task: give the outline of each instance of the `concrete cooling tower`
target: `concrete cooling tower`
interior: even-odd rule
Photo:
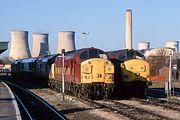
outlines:
[[[28,31],[12,31],[11,34],[11,43],[9,56],[10,60],[14,60],[19,59],[27,58],[31,57],[28,43]]]
[[[58,46],[57,53],[60,53],[61,55],[61,50],[64,49],[65,49],[66,53],[68,51],[72,51],[76,49],[75,46],[75,32],[73,31],[61,31],[63,32],[58,32]]]
[[[149,49],[150,47],[150,42],[139,42],[138,45],[138,50]]]
[[[128,49],[132,49],[132,10],[126,10],[126,25],[125,38],[125,48]]]
[[[32,53],[32,57],[36,57],[43,56],[49,54],[49,49],[48,38],[48,34],[42,33],[33,33],[32,38],[33,38]]]
[[[165,47],[169,48],[173,48],[175,51],[179,51],[179,41],[168,41],[165,43]]]

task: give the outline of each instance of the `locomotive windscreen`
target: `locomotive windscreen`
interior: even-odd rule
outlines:
[[[136,51],[132,50],[128,51],[127,52],[127,59],[131,59],[135,58],[140,59],[144,59],[144,56],[140,53]]]
[[[82,53],[81,52],[80,59],[83,60],[90,58],[107,58],[107,55],[102,51],[94,49],[89,49],[91,50],[87,50]]]

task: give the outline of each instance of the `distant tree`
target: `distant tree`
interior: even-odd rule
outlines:
[[[158,75],[159,73],[159,69],[161,69],[163,67],[168,67],[169,63],[169,59],[168,52],[166,49],[158,49],[155,54],[154,54],[150,56],[148,56],[147,60],[150,64],[150,68],[151,68],[150,70],[150,74],[153,75]]]

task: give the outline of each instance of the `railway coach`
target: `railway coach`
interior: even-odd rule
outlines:
[[[64,70],[65,76],[65,92],[69,92],[79,97],[89,98],[94,99],[109,98],[111,95],[114,85],[114,66],[108,59],[109,56],[103,51],[99,49],[95,48],[86,48],[82,49],[64,53],[65,54],[65,66]],[[61,88],[62,82],[62,59],[61,57],[57,57],[54,64],[52,64],[50,78],[50,86],[57,89]]]
[[[114,91],[116,96],[122,96],[120,95],[131,96],[144,96],[146,93],[147,88],[151,83],[149,82],[150,66],[148,62],[145,59],[144,55],[139,52],[136,50],[130,49],[132,50],[126,49],[122,50],[120,50],[107,52],[107,53],[110,57],[109,60],[114,64],[115,68],[115,77],[114,75],[115,86]]]

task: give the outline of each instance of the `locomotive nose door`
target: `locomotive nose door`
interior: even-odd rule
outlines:
[[[105,80],[105,75],[104,77],[105,69],[105,64],[103,59],[97,58],[92,58],[88,60],[83,62],[81,68],[82,69],[81,74],[81,82],[84,83],[95,83],[104,82]]]
[[[105,77],[104,79],[105,66],[104,64],[105,64],[103,60],[102,59],[94,58],[94,60],[92,60],[92,64],[93,62],[92,67],[92,72],[93,78],[94,78],[92,82],[104,82]]]

